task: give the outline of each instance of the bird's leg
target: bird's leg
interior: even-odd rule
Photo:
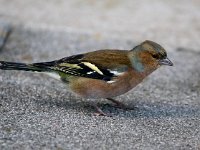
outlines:
[[[133,110],[134,108],[129,107],[118,101],[112,98],[108,98],[106,99],[116,104],[115,107],[126,110]]]
[[[95,104],[93,104],[93,106],[96,110],[97,112],[94,114],[97,116],[102,116],[113,117],[109,114],[107,114],[103,112],[101,108],[100,108]]]

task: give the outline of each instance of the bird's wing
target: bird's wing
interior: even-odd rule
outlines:
[[[117,60],[117,62],[115,62],[118,57],[113,57],[113,53],[111,53],[106,52],[106,56],[104,52],[104,56],[100,55],[99,51],[96,51],[97,53],[92,52],[84,54],[75,55],[61,59],[57,61],[56,61],[55,65],[51,67],[53,70],[64,73],[64,74],[69,75],[84,77],[89,78],[102,80],[107,81],[112,81],[114,77],[116,77],[120,75],[125,72],[128,68],[128,65],[124,63],[125,64],[121,63],[121,60]],[[107,58],[110,53],[112,55],[112,57]],[[95,53],[93,55],[93,57],[91,57],[91,53]],[[102,65],[102,61],[104,62]],[[117,64],[119,63],[119,61],[121,64]]]

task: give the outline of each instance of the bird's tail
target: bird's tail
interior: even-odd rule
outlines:
[[[53,62],[36,63],[30,64],[20,63],[12,62],[0,61],[0,69],[3,70],[18,70],[27,71],[42,72],[50,72],[52,71],[51,67],[53,66]]]

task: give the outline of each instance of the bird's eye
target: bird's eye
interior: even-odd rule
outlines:
[[[152,57],[156,59],[159,59],[159,55],[155,54],[153,54]]]

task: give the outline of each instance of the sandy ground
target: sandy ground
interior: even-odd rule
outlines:
[[[0,52],[0,60],[31,62],[46,61],[56,59],[73,54],[106,48],[130,49],[138,43],[146,39],[154,40],[167,49],[169,57],[174,63],[174,67],[164,67],[158,70],[150,76],[141,84],[127,94],[117,98],[128,105],[135,106],[136,110],[128,111],[121,110],[109,106],[107,101],[99,100],[100,107],[107,113],[111,113],[113,118],[92,116],[93,109],[89,106],[90,100],[82,99],[71,94],[67,91],[65,85],[44,75],[13,71],[0,71],[0,149],[115,149],[200,149],[200,62],[200,42],[200,2],[196,0],[161,1],[157,0],[149,1],[145,0],[137,1],[128,0],[124,1],[114,0],[100,1],[84,0],[61,0],[53,1],[13,0],[9,2],[5,0],[0,0],[0,29],[5,27],[7,23],[13,26],[13,31],[10,35],[5,46]],[[3,41],[5,36],[0,31],[0,41]]]

